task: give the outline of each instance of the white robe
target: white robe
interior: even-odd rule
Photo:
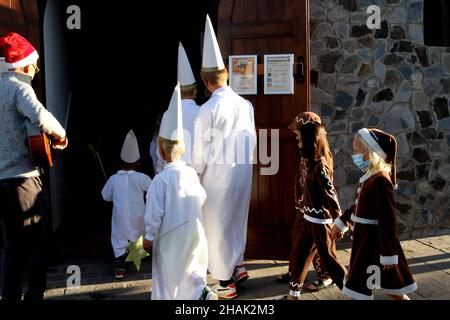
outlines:
[[[111,228],[111,241],[115,256],[118,257],[125,253],[128,245],[128,241],[135,241],[144,234],[144,219],[145,207],[144,194],[148,189],[152,181],[150,177],[142,173],[130,170],[130,171],[121,170],[109,178],[102,191],[103,200],[113,202],[113,208]]]
[[[164,170],[155,177],[148,191],[145,216],[145,238],[153,241],[152,266],[152,300],[185,300],[198,299],[206,283],[208,256],[207,242],[203,225],[202,206],[206,198],[206,193],[201,185],[195,170],[188,166],[183,161],[177,161],[165,165]],[[179,225],[183,225],[174,230]],[[157,238],[162,235],[161,239]]]
[[[154,136],[152,140],[150,146],[150,155],[152,159],[153,168],[154,168],[155,175],[160,172],[161,170],[158,172],[157,170],[158,164],[157,145],[157,136]]]
[[[192,162],[191,156],[193,147],[194,131],[194,122],[200,109],[200,108],[193,99],[182,99],[182,113],[184,134],[185,148],[185,152],[182,159],[186,164],[190,165]]]
[[[252,170],[253,152],[256,145],[256,133],[254,119],[254,112],[251,103],[233,92],[229,86],[215,90],[209,101],[201,107],[196,119],[193,158],[193,166],[201,176],[201,182],[207,193],[208,197],[203,208],[204,219],[209,251],[209,263],[208,268],[214,278],[221,280],[230,280],[235,267],[243,262],[246,242],[248,214],[252,185]]]

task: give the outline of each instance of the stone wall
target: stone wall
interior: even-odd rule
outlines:
[[[343,209],[347,208],[354,200],[354,193],[361,173],[351,161],[353,135],[362,127],[377,127],[395,135],[399,142],[398,176],[399,188],[395,194],[398,212],[399,231],[403,238],[437,234],[450,231],[450,122],[449,111],[450,89],[450,48],[428,47],[424,45],[423,32],[423,0],[310,0],[310,7],[312,42],[312,79],[316,79],[312,87],[312,110],[320,114],[327,126],[329,137],[335,156],[335,182]],[[381,5],[382,23],[380,30],[369,30],[366,25],[367,18],[366,7],[372,4]]]

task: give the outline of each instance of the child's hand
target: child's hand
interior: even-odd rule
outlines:
[[[144,250],[145,250],[149,253],[151,252],[153,243],[152,241],[145,239],[144,238],[143,245]]]
[[[335,226],[337,225],[333,226],[333,228],[331,232],[331,237],[334,241],[335,240],[343,238],[344,235],[343,234],[337,226]]]
[[[383,265],[383,269],[384,271],[389,270],[395,267],[397,265]]]

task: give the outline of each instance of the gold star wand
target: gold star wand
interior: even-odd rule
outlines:
[[[144,237],[142,236],[135,242],[131,242],[131,240],[129,244],[128,243],[129,253],[126,259],[127,262],[132,261],[135,265],[138,272],[140,269],[141,260],[146,257],[150,255],[143,247],[143,241]],[[190,220],[186,220],[186,221],[178,225],[172,229],[155,239],[154,241],[157,241],[166,236],[187,223]]]

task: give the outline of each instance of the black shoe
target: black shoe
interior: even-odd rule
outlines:
[[[44,298],[44,292],[34,293],[30,292],[26,292],[23,297],[24,301],[42,301]]]

